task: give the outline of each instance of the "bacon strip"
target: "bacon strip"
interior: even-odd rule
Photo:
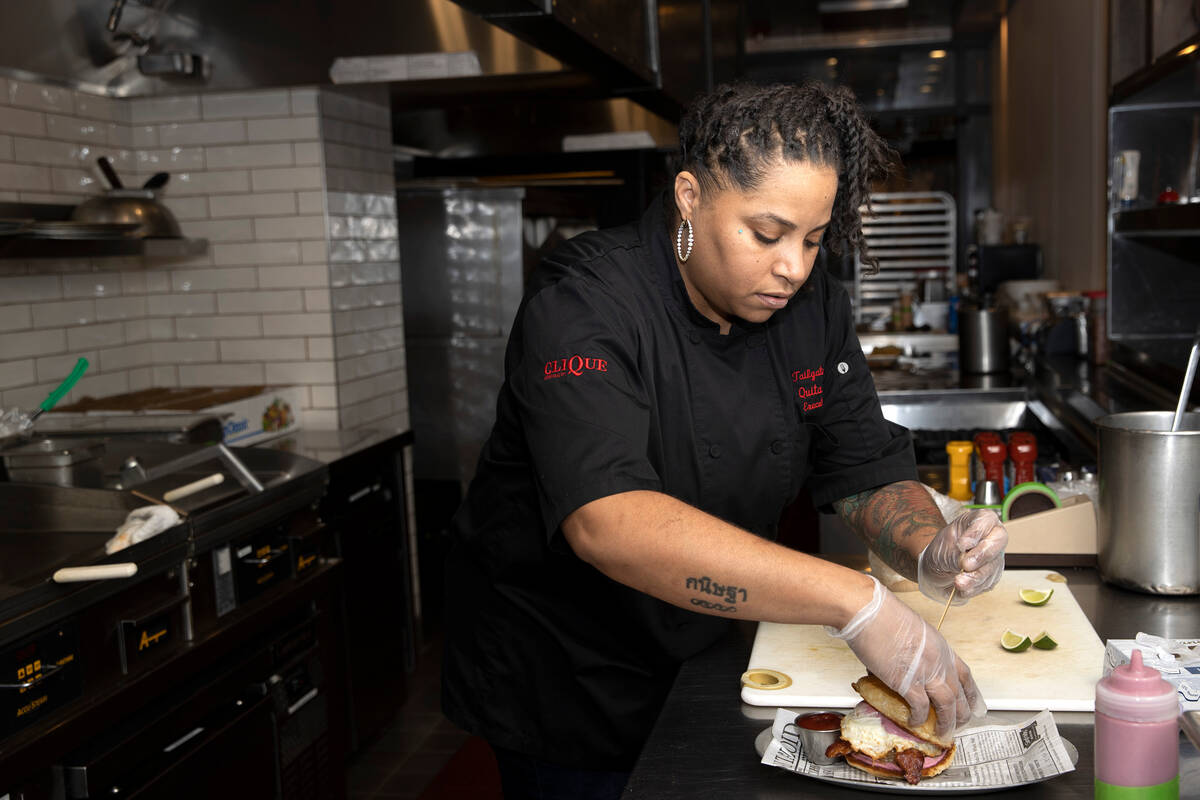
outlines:
[[[825,753],[827,758],[833,758],[850,754],[854,751],[846,740],[842,739],[838,739],[828,747]]]
[[[902,769],[905,781],[914,786],[920,781],[925,758],[924,754],[914,748],[909,748],[896,753],[895,762]]]

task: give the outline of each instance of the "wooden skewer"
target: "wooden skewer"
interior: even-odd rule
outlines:
[[[954,599],[956,588],[956,586],[952,586],[952,589],[947,601],[946,605],[940,618],[936,628],[939,631],[951,605]]]
[[[167,506],[176,512],[181,519],[187,517],[187,512],[180,508],[164,501],[150,496],[137,490],[130,490],[131,494],[141,499],[145,500],[154,504]]]

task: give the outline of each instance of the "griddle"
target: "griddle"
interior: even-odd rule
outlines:
[[[16,483],[0,483],[0,620],[10,620],[52,601],[70,599],[72,607],[80,607],[128,586],[129,581],[96,581],[74,584],[55,584],[50,577],[61,567],[131,562],[138,564],[139,574],[149,575],[164,566],[187,557],[188,526],[181,523],[152,538],[108,556],[103,546],[133,509],[146,503],[124,491]],[[16,635],[5,623],[4,639]]]
[[[238,447],[237,457],[262,485],[262,492],[247,489],[217,456],[168,474],[139,482],[122,473],[121,467],[133,455],[148,469],[203,450],[200,446],[109,438],[102,458],[100,486],[72,487],[0,482],[0,640],[7,641],[36,629],[44,615],[31,612],[53,602],[56,614],[71,613],[181,562],[191,556],[264,521],[318,501],[324,490],[328,472],[321,463],[284,451]],[[149,539],[109,555],[103,547],[132,510],[150,503],[130,493],[129,488],[158,499],[168,490],[219,471],[227,477],[223,483],[172,504],[188,514],[181,523]],[[50,578],[59,567],[135,562],[139,573],[131,579],[55,584]]]

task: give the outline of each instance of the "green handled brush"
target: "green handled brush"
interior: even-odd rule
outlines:
[[[29,419],[31,423],[38,418],[41,414],[54,408],[57,403],[72,389],[88,368],[89,364],[87,358],[79,358],[70,374],[51,392]]]

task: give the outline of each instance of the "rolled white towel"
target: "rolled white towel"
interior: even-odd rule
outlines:
[[[105,552],[110,554],[150,538],[170,528],[179,523],[180,517],[171,507],[163,505],[151,505],[132,510],[114,535],[105,543]]]

